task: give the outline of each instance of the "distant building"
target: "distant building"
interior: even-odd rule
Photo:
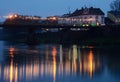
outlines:
[[[4,24],[37,24],[41,22],[42,21],[40,16],[33,16],[23,15],[15,14],[11,14],[13,15],[9,15],[5,21]]]
[[[46,16],[47,20],[56,20],[59,19],[57,18],[61,16],[48,16],[47,18]]]
[[[22,15],[17,14],[14,14],[10,15],[6,18],[11,19],[23,19],[26,20],[24,19],[35,20],[40,20],[42,18],[39,16],[34,16]]]
[[[62,17],[60,16],[49,16],[47,17],[46,18],[46,24],[53,25],[57,25],[58,23],[58,18]]]
[[[94,26],[105,25],[104,20],[104,15],[103,11],[99,8],[95,8],[91,7],[90,8],[84,7],[86,8],[81,8],[80,10],[78,9],[72,13],[70,14],[68,14],[59,18],[58,19],[58,24],[70,25],[77,26]]]
[[[120,11],[109,11],[108,14],[108,18],[116,24],[120,24]]]

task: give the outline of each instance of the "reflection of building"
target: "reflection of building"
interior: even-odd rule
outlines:
[[[114,23],[119,24],[120,24],[120,11],[109,11],[108,14],[108,18],[114,22]]]
[[[16,81],[14,82],[18,82],[18,80],[24,79],[28,82],[33,79],[36,78],[51,76],[53,81],[55,82],[56,80],[56,76],[64,76],[62,75],[69,76],[70,74],[74,75],[79,74],[83,75],[81,74],[89,75],[92,79],[92,75],[97,71],[100,69],[100,62],[98,57],[94,56],[92,50],[87,50],[89,51],[84,50],[82,51],[79,49],[81,48],[76,45],[74,45],[68,48],[64,48],[62,45],[58,46],[52,46],[54,45],[50,46],[43,46],[38,49],[34,48],[36,49],[29,48],[24,50],[22,47],[22,49],[18,48],[10,47],[9,49],[10,61],[8,62],[11,62],[4,65],[1,64],[0,67],[2,67],[1,69],[5,71],[1,72],[0,71],[0,76],[3,75],[5,79],[5,80],[9,80],[11,82]],[[16,59],[17,61],[17,62],[15,61]],[[18,62],[19,60],[19,64]],[[25,55],[22,55],[23,54]],[[4,74],[1,74],[2,73]]]
[[[104,25],[104,14],[102,10],[98,8],[92,8],[94,7],[89,8],[85,7],[86,8],[81,8],[79,11],[78,9],[71,14],[68,15],[64,17],[64,16],[60,18],[59,17],[58,23],[61,24],[72,25],[77,26],[75,25],[80,26],[90,26],[88,25],[95,26]]]
[[[71,56],[72,54],[72,69],[75,74],[78,72],[79,69],[81,75],[82,74],[89,75],[92,79],[92,75],[96,72],[95,71],[99,70],[100,66],[100,62],[98,57],[95,57],[92,51],[93,50],[87,51],[80,51],[80,49],[77,45],[73,45],[72,49],[70,51],[72,52]]]

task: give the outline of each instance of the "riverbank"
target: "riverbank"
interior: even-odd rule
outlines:
[[[112,26],[114,27],[110,26],[112,27],[93,27],[87,28],[89,27],[79,28],[82,29],[88,29],[86,30],[71,30],[71,28],[65,28],[56,32],[47,31],[45,32],[40,32],[43,30],[39,29],[35,28],[36,27],[32,28],[23,28],[25,27],[21,28],[7,28],[3,29],[3,36],[2,38],[7,41],[14,41],[22,43],[31,44],[49,43],[68,44],[72,44],[87,45],[99,46],[108,45],[120,45],[120,27],[118,26]]]

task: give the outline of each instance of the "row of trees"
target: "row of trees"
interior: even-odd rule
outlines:
[[[114,1],[110,4],[110,8],[114,11],[120,11],[120,0],[116,0]]]

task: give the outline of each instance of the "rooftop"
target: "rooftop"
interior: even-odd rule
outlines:
[[[82,7],[81,9],[77,9],[69,16],[73,16],[84,15],[104,15],[104,12],[99,8],[95,8],[91,7],[89,8],[85,7],[85,8]]]

